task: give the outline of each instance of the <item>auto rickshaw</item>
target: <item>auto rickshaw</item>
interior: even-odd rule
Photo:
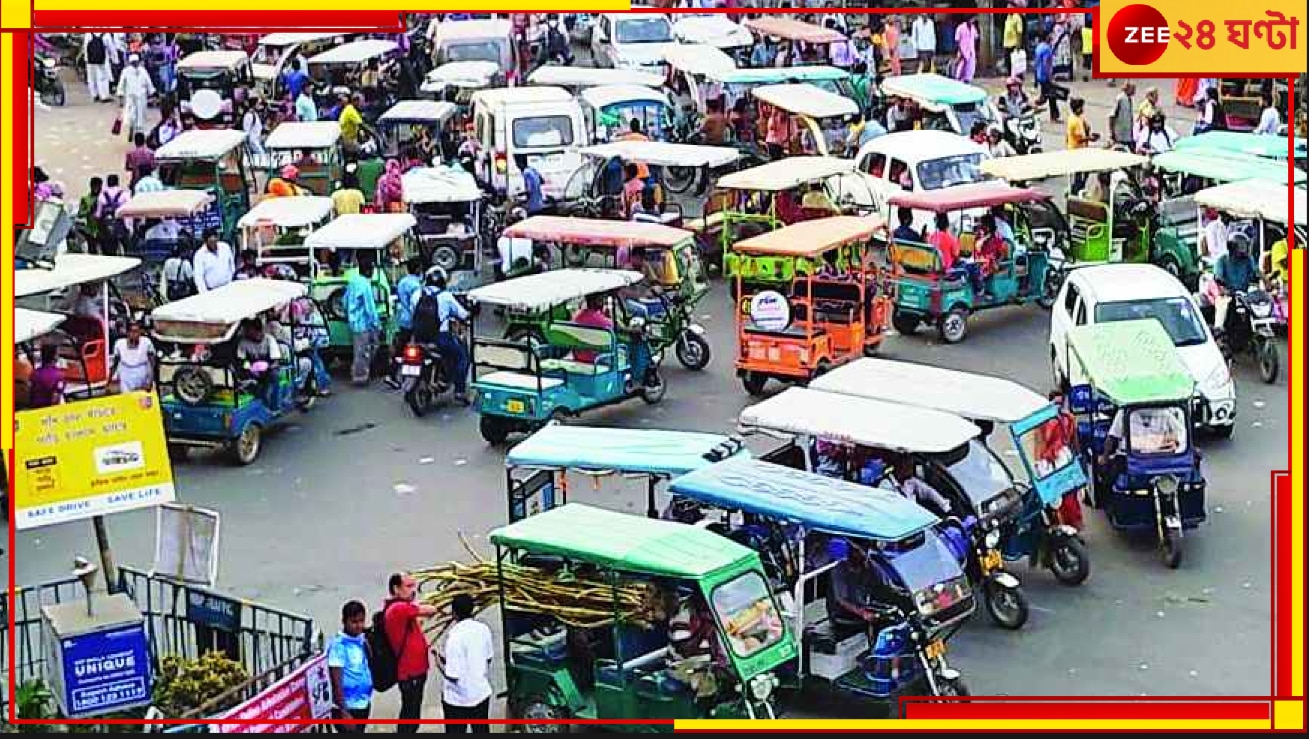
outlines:
[[[683,219],[682,208],[668,195],[684,193],[698,182],[706,189],[716,172],[736,164],[741,154],[734,148],[671,143],[658,141],[621,140],[582,148],[583,166],[574,173],[564,188],[560,210],[573,214],[596,218],[628,219],[632,215],[626,208],[622,198],[626,163],[639,163],[645,165],[650,176],[646,178],[642,204],[642,215],[676,227]]]
[[[245,51],[223,50],[219,51],[200,51],[184,57],[177,63],[177,96],[180,112],[194,116],[197,129],[230,128],[238,124],[234,111],[234,104],[254,83],[251,63]]]
[[[483,193],[472,174],[458,167],[441,165],[432,167],[416,167],[404,173],[402,189],[406,206],[417,221],[415,229],[419,251],[425,263],[443,268],[447,272],[450,290],[460,293],[494,279],[493,270],[488,270],[484,258],[491,238]]]
[[[674,111],[675,130],[677,134],[677,140],[685,140],[698,127],[700,118],[707,114],[710,95],[716,93],[716,86],[708,81],[709,74],[716,71],[736,69],[737,63],[719,48],[704,44],[687,44],[683,43],[666,47],[663,52],[663,58],[667,66],[667,79],[663,87],[674,92],[682,91],[690,98],[691,108]]]
[[[1181,563],[1183,530],[1196,528],[1206,520],[1205,496],[1206,482],[1192,434],[1192,411],[1197,401],[1195,383],[1164,328],[1154,319],[1075,326],[1068,332],[1071,376],[1070,405],[1078,417],[1080,444],[1091,470],[1093,506],[1104,509],[1111,526],[1120,530],[1155,533],[1165,565],[1176,569]]]
[[[892,195],[888,206],[944,213],[980,208],[1004,207],[1017,243],[1009,246],[991,263],[988,275],[971,232],[959,236],[959,257],[974,260],[946,271],[939,251],[926,243],[895,240],[890,249],[896,306],[891,320],[899,334],[913,335],[924,322],[935,324],[942,340],[953,345],[966,338],[969,314],[982,310],[1035,302],[1046,308],[1053,304],[1060,282],[1057,271],[1050,269],[1050,255],[1046,245],[1035,239],[1023,205],[1047,200],[1048,195],[1030,188],[1017,188],[1002,183],[988,182],[936,190]]]
[[[391,346],[397,327],[392,286],[399,280],[406,260],[417,254],[413,232],[417,222],[414,216],[408,213],[349,214],[338,217],[304,238],[303,247],[310,260],[310,297],[323,306],[331,339],[325,353],[331,357],[349,356],[352,351],[352,339],[343,301],[347,281],[362,259],[370,259],[376,267],[373,276],[377,309],[382,326],[380,341],[383,347]],[[389,367],[389,353],[383,349],[377,352],[376,367]]]
[[[1306,165],[1305,161],[1309,156],[1309,141],[1303,138],[1297,138],[1291,143],[1286,137],[1262,135],[1244,132],[1217,130],[1212,130],[1201,134],[1179,138],[1172,147],[1177,151],[1205,150],[1220,155],[1228,155],[1232,154],[1264,158],[1283,163],[1293,155],[1297,166],[1303,169]]]
[[[1277,100],[1286,101],[1288,89],[1286,80],[1249,78],[1229,78],[1219,80],[1219,102],[1226,115],[1226,129],[1234,131],[1243,132],[1252,131],[1258,123],[1264,106],[1263,97],[1266,92],[1273,92]]]
[[[161,181],[170,187],[178,189],[204,189],[214,196],[213,204],[202,220],[205,228],[217,228],[226,240],[232,238],[238,218],[250,208],[250,193],[254,186],[253,176],[245,157],[245,134],[238,130],[194,130],[183,132],[156,150],[155,155]]]
[[[641,298],[630,298],[626,301],[627,311],[641,316],[645,323],[645,338],[656,353],[672,347],[681,365],[692,371],[702,370],[710,362],[710,349],[705,330],[695,319],[696,307],[710,288],[691,233],[661,224],[548,216],[534,216],[507,227],[502,234],[510,239],[528,239],[535,244],[550,245],[560,253],[560,261],[567,266],[618,269],[628,268],[632,252],[639,252],[650,274],[651,294]],[[506,336],[531,336],[543,341],[549,326],[546,317],[535,313],[510,315]],[[569,312],[556,310],[553,319],[568,320]]]
[[[400,54],[398,44],[394,41],[370,38],[353,41],[337,46],[309,58],[309,74],[321,88],[332,89],[343,87],[358,91],[360,75],[370,62],[377,61],[383,82],[379,90],[396,89],[386,81],[395,74],[395,64]]]
[[[311,266],[313,261],[303,243],[308,234],[326,224],[334,216],[331,198],[320,196],[267,197],[259,202],[238,221],[240,251],[252,250],[256,253],[256,266],[264,267],[273,263],[290,265],[306,284],[312,276]]]
[[[458,143],[456,128],[459,120],[459,106],[452,102],[421,100],[401,100],[382,114],[376,123],[384,157],[396,158],[410,150],[421,157],[420,140],[425,136],[433,147],[430,155],[425,157],[425,164],[433,165],[454,153]]]
[[[812,381],[811,389],[942,411],[968,419],[985,430],[981,438],[970,440],[968,451],[938,460],[954,479],[965,481],[963,500],[973,504],[973,494],[991,492],[975,486],[976,481],[990,479],[1015,490],[1022,501],[1018,514],[1000,525],[999,550],[1007,562],[1028,558],[1031,567],[1047,567],[1061,584],[1080,585],[1090,573],[1090,558],[1078,531],[1060,520],[1056,511],[1064,497],[1084,487],[1087,481],[1072,444],[1076,440],[1063,438],[1057,418],[1059,411],[1050,401],[1024,386],[1004,378],[899,361],[863,357]],[[1006,427],[1016,457],[1021,461],[1027,482],[1019,482],[989,443],[989,431],[997,424]],[[980,506],[970,505],[972,516],[993,505],[983,498]],[[1012,479],[1007,485],[1002,474],[986,474],[1003,468]]]
[[[801,54],[794,47],[799,45],[801,49],[813,49],[816,53],[816,63],[826,63],[829,55],[828,50],[833,43],[843,42],[847,40],[845,35],[834,29],[802,21],[789,16],[769,14],[745,20],[743,25],[752,31],[760,39],[767,37],[778,40],[777,55],[787,54],[786,58],[800,58]]]
[[[591,126],[593,141],[600,143],[621,139],[623,135],[629,132],[632,121],[638,121],[644,135],[655,141],[664,141],[670,138],[674,114],[668,95],[661,90],[637,85],[605,85],[586,87],[578,95]]]
[[[751,456],[739,439],[723,435],[667,430],[588,427],[550,423],[511,448],[505,458],[509,519],[511,523],[568,503],[574,487],[569,473],[592,478],[597,488],[602,477],[620,475],[624,480],[644,480],[648,517],[657,518],[660,514],[657,498],[659,487],[673,478],[729,458]]]
[[[735,278],[737,348],[736,373],[749,395],[760,396],[769,379],[803,383],[860,356],[877,352],[886,333],[892,305],[879,269],[872,261],[868,246],[874,235],[885,230],[878,219],[849,216],[837,216],[800,223],[735,243],[732,251],[743,258]]]
[[[297,183],[314,194],[325,196],[331,194],[342,177],[343,156],[340,125],[335,121],[288,121],[280,124],[266,137],[265,146],[268,153],[266,175],[269,179],[280,176],[281,169],[287,165],[294,165],[298,172]]]
[[[561,269],[512,279],[472,290],[466,295],[475,306],[498,306],[510,314],[541,316],[547,320],[534,337],[526,334],[520,339],[493,338],[473,332],[471,358],[482,436],[489,444],[502,444],[511,432],[532,432],[548,422],[637,397],[652,405],[662,401],[667,386],[660,372],[662,353],[653,347],[645,318],[628,316],[623,302],[615,294],[642,281],[640,272],[596,269]],[[582,324],[556,315],[588,298],[614,322],[610,329]]]
[[[850,72],[829,65],[803,65],[803,66],[713,69],[706,72],[705,79],[722,87],[726,110],[731,110],[736,101],[757,87],[765,85],[798,84],[810,84],[823,90],[855,101],[860,110],[868,111],[878,97],[875,89],[868,85],[859,84]]]
[[[14,296],[18,307],[63,315],[60,331],[70,340],[61,343],[60,354],[67,390],[71,392],[98,392],[107,386],[109,378],[109,355],[114,339],[126,334],[126,325],[133,313],[113,280],[121,280],[141,265],[139,258],[68,253],[57,257],[52,267],[30,267],[14,271]]]
[[[863,486],[760,460],[731,459],[688,473],[672,481],[670,514],[682,521],[717,530],[759,552],[764,569],[800,643],[799,658],[787,672],[779,699],[794,705],[841,702],[843,713],[861,714],[875,708],[895,714],[902,695],[968,696],[965,680],[945,659],[946,643],[975,610],[975,593],[957,559],[962,544],[957,523],[940,521],[931,512],[895,492]],[[834,594],[834,569],[851,567],[857,561],[869,568],[858,595],[875,618],[867,621],[847,615]]]
[[[62,347],[68,340],[67,335],[57,329],[67,318],[62,314],[19,308],[14,308],[13,334],[14,350],[13,402],[15,410],[22,410],[30,407],[30,379],[40,360],[38,344],[54,343]],[[60,351],[68,357],[62,359],[66,366],[74,362],[79,365],[79,375],[84,377],[86,373],[82,351]]]
[[[955,554],[975,587],[982,591],[988,614],[996,625],[1009,630],[1021,629],[1030,614],[1027,598],[1019,579],[1007,570],[1000,548],[1001,529],[1018,518],[1022,500],[1008,471],[984,445],[974,443],[981,433],[976,425],[950,413],[804,388],[792,388],[743,410],[737,423],[742,430],[791,436],[796,440],[763,456],[768,461],[902,494],[897,464],[905,466],[915,479],[932,487],[939,495],[917,503],[950,522],[961,545]]]
[[[973,85],[934,73],[920,73],[910,75],[890,76],[883,78],[880,85],[882,95],[887,98],[902,98],[913,102],[923,114],[918,126],[925,129],[949,131],[962,136],[970,136],[973,124],[979,121],[999,127],[1000,115],[984,89]]]
[[[204,218],[213,206],[214,197],[211,192],[203,190],[171,190],[144,192],[133,196],[116,211],[117,218],[128,219],[137,226],[124,249],[124,255],[138,258],[148,265],[159,266],[170,256],[184,239],[189,239],[192,244],[199,244],[205,227]],[[151,221],[170,220],[176,222],[185,236],[179,235],[179,239],[151,239],[146,236]]]
[[[309,58],[350,39],[359,34],[324,32],[276,32],[261,37],[251,59],[256,88],[265,100],[277,100],[282,98],[286,91],[283,75],[292,59],[298,56]]]
[[[656,605],[653,619],[624,612],[622,605],[611,615],[582,620],[539,601],[525,599],[503,578],[499,590],[507,686],[507,716],[527,720],[658,718],[773,718],[772,695],[779,681],[774,671],[796,657],[796,646],[764,578],[757,553],[704,529],[571,503],[492,531],[488,538],[497,547],[496,572],[533,578],[536,582],[558,580],[558,588],[579,588],[579,578],[604,583],[618,605],[620,590],[645,592]],[[684,617],[711,625],[705,634],[710,648],[675,640],[674,622]],[[560,724],[528,724],[528,730],[558,731]],[[569,648],[580,640],[592,642],[583,654]],[[636,728],[671,730],[670,725]]]
[[[225,449],[236,464],[249,465],[258,458],[266,428],[295,410],[309,411],[322,390],[312,357],[316,350],[309,341],[295,338],[295,324],[284,337],[272,332],[278,349],[268,360],[242,361],[237,352],[243,322],[279,309],[307,295],[306,287],[298,282],[255,278],[237,281],[160,307],[153,314],[152,336],[158,351],[157,382],[170,451],[177,458],[189,448]]]
[[[793,84],[767,85],[754,88],[752,94],[759,105],[757,120],[759,127],[758,141],[765,141],[764,131],[772,127],[770,117],[785,116],[786,143],[781,145],[781,157],[804,155],[815,156],[843,155],[849,125],[859,113],[859,107],[853,100],[806,83]]]

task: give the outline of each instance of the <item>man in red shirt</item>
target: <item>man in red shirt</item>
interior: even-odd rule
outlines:
[[[935,219],[936,230],[928,238],[928,243],[937,249],[939,254],[943,273],[949,273],[954,267],[959,255],[959,243],[956,237],[950,233],[950,225],[948,217],[945,213],[937,213]]]
[[[436,607],[416,603],[417,583],[409,573],[395,573],[389,577],[390,598],[383,603],[385,633],[397,658],[397,682],[401,697],[400,720],[420,719],[425,686],[429,669],[429,647],[420,619],[436,616]],[[397,733],[418,733],[419,724],[413,723],[398,725]]]

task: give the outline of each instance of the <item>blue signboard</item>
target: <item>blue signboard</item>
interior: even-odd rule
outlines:
[[[151,669],[144,623],[130,625],[61,638],[64,693],[62,703],[69,717],[76,718],[126,710],[150,704],[151,696]]]
[[[186,596],[186,615],[189,622],[228,632],[235,632],[239,629],[241,613],[241,603],[236,600],[197,590],[188,590]]]

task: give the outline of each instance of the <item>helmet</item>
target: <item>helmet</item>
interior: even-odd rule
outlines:
[[[1250,235],[1243,231],[1237,231],[1229,236],[1227,245],[1229,250],[1245,254],[1250,253],[1251,241]]]
[[[424,275],[424,282],[430,286],[443,287],[447,284],[448,278],[446,270],[439,266],[433,266],[426,271]]]
[[[299,173],[298,168],[291,164],[288,164],[282,167],[280,174],[282,179],[291,180],[297,179]]]

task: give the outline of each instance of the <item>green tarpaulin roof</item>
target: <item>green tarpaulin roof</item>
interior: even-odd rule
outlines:
[[[1097,390],[1118,405],[1129,405],[1190,399],[1194,390],[1194,382],[1165,329],[1155,319],[1113,322],[1073,327],[1069,333],[1070,349],[1080,363],[1086,377]]]

